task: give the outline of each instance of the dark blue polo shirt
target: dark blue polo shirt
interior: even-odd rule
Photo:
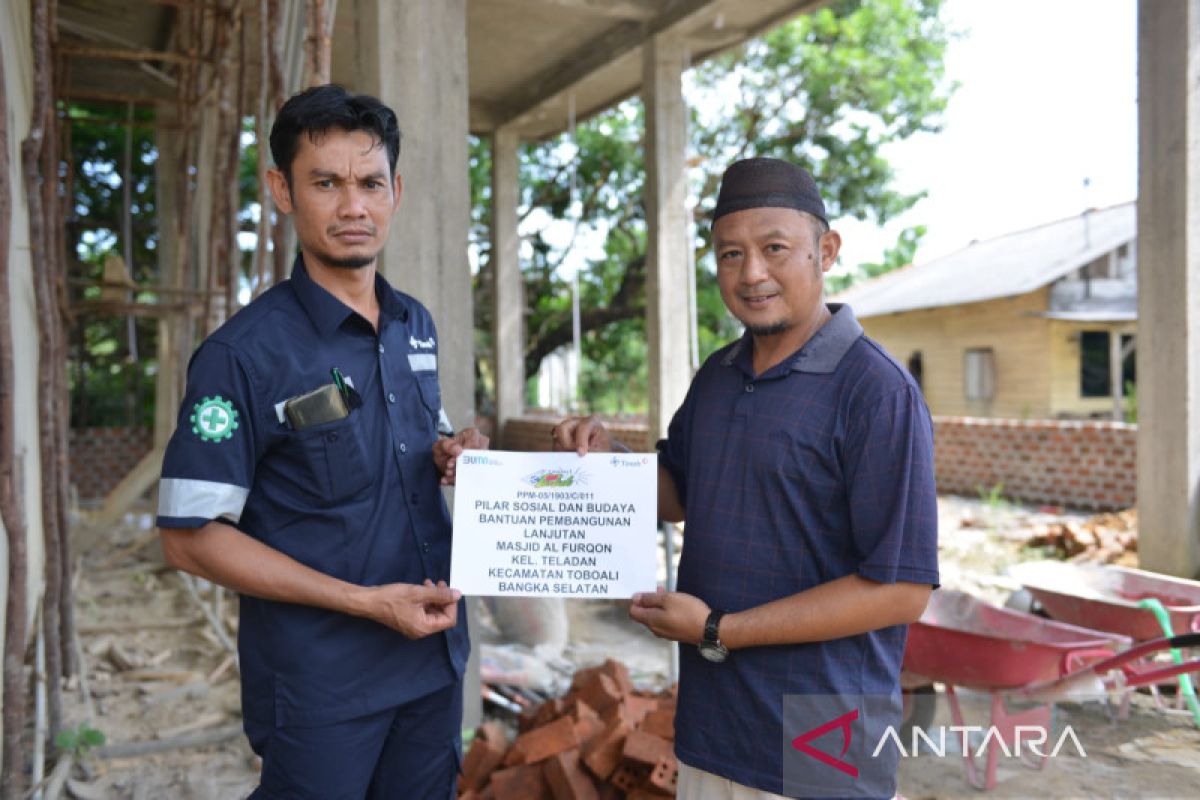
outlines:
[[[752,366],[753,344],[749,334],[714,354],[699,370],[660,447],[660,462],[672,475],[687,513],[677,589],[700,597],[713,608],[734,611],[755,607],[853,573],[877,582],[937,583],[937,517],[931,419],[913,379],[878,345],[866,337],[848,306],[829,306],[834,316],[793,356],[756,377]],[[783,744],[804,731],[783,731],[782,711],[784,694],[895,695],[907,627],[895,626],[856,636],[818,643],[734,650],[722,665],[705,661],[694,647],[681,647],[679,703],[676,721],[676,748],[679,758],[690,765],[766,791],[781,793]]]
[[[290,281],[276,285],[214,332],[193,355],[178,426],[166,450],[160,487],[158,526],[194,529],[221,519],[265,544],[321,572],[364,586],[449,580],[451,525],[431,451],[440,427],[448,429],[438,385],[436,330],[427,309],[377,276],[376,293],[381,307],[378,336],[370,323],[312,281],[298,257]],[[278,725],[315,724],[345,720],[401,704],[448,685],[462,673],[469,647],[462,605],[456,629],[414,641],[375,622],[316,608],[241,596],[239,638],[244,714],[252,719]],[[330,383],[336,366],[363,401],[347,418],[294,431],[283,412],[282,402]]]

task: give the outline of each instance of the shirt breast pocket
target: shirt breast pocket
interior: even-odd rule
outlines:
[[[429,416],[431,430],[437,431],[442,404],[438,379],[436,371],[415,373],[422,404]]]
[[[359,411],[353,411],[345,418],[299,431],[296,435],[317,484],[318,493],[326,502],[335,503],[350,499],[367,489],[372,484],[364,439],[361,429]]]

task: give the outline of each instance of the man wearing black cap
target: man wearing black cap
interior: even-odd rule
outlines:
[[[803,796],[813,793],[889,796],[894,790],[895,752],[855,765],[838,759],[843,723],[847,748],[857,724],[877,733],[899,708],[899,671],[908,623],[919,618],[938,579],[931,420],[916,383],[879,345],[865,337],[849,306],[824,303],[824,275],[836,261],[842,239],[828,224],[824,205],[810,173],[783,160],[755,158],[733,163],[723,177],[712,225],[719,288],[727,308],[745,327],[744,336],[712,355],[698,372],[659,449],[659,517],[687,523],[676,592],[636,595],[629,615],[660,637],[695,646],[681,648],[676,737],[680,798]],[[556,449],[607,451],[613,443],[601,422],[590,417],[566,419],[553,430]],[[793,699],[841,697],[848,710],[830,728],[831,742],[807,744],[805,732],[830,721],[801,702],[798,718],[786,711]],[[883,713],[867,711],[867,701],[882,698]]]

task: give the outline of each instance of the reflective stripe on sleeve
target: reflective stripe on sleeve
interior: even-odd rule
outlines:
[[[450,435],[454,435],[454,428],[444,408],[439,409],[438,424],[438,431],[443,434]]]
[[[210,481],[192,479],[164,478],[160,480],[158,515],[162,517],[185,518],[227,519],[236,523],[239,519],[249,493],[248,489],[234,485]]]

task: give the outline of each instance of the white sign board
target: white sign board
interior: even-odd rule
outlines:
[[[629,598],[636,592],[655,590],[657,574],[657,454],[590,453],[582,457],[573,452],[535,453],[467,450],[457,458],[451,586],[469,595],[604,598]]]

